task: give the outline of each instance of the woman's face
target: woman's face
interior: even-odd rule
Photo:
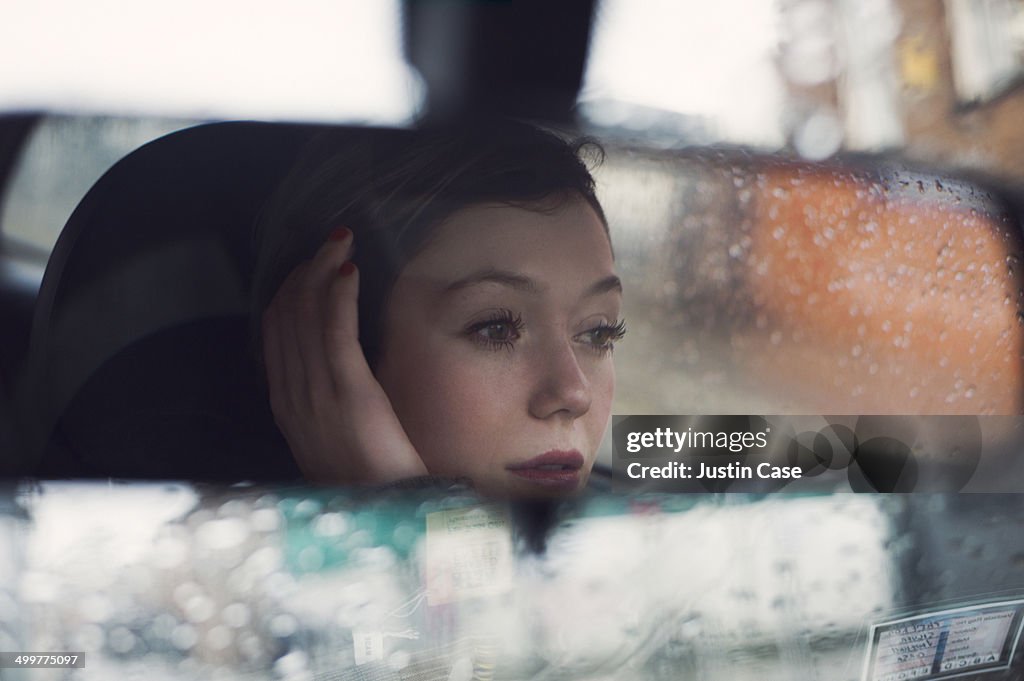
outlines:
[[[500,204],[481,204],[462,209],[442,223],[425,249],[411,260],[398,276],[386,313],[384,349],[376,373],[414,447],[432,474],[470,477],[480,491],[517,497],[569,494],[585,484],[609,418],[615,379],[610,347],[617,338],[622,286],[614,273],[610,244],[601,221],[584,199],[568,200],[556,212],[542,213]]]

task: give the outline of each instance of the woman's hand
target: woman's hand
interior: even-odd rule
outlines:
[[[360,274],[348,259],[352,248],[352,232],[342,227],[334,232],[313,259],[298,266],[287,278],[264,313],[262,321],[263,349],[273,415],[306,479],[319,483],[383,483],[427,474],[426,468],[401,426],[389,400],[370,369],[358,341],[357,300]]]

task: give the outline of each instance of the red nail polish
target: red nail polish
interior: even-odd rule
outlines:
[[[354,264],[350,261],[346,261],[340,266],[339,271],[340,275],[344,277],[352,274],[356,269]]]
[[[341,227],[332,231],[329,236],[329,239],[333,241],[343,241],[351,235],[351,230],[345,227]]]

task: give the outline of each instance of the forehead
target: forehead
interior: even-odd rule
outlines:
[[[593,277],[611,273],[613,265],[611,247],[606,228],[591,206],[584,199],[569,199],[551,210],[539,211],[502,204],[478,204],[461,209],[442,222],[426,245],[404,268],[401,276],[456,277],[486,268],[513,269],[542,279],[557,274]]]

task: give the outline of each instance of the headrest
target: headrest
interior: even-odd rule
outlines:
[[[291,480],[301,475],[273,420],[260,365],[246,352],[248,327],[246,316],[203,319],[159,330],[121,350],[95,370],[63,411],[36,474],[45,477],[112,477],[132,479],[184,479],[221,482]]]
[[[28,413],[36,453],[49,438],[54,425],[90,381],[91,402],[87,407],[93,421],[101,417],[103,405],[126,404],[114,394],[118,389],[137,390],[118,373],[129,365],[156,398],[166,389],[176,393],[176,403],[187,402],[187,380],[173,389],[159,383],[184,356],[204,362],[193,350],[210,346],[195,324],[200,320],[238,320],[247,314],[252,265],[252,227],[263,203],[288,170],[300,150],[318,127],[245,122],[211,124],[182,130],[145,145],[118,162],[89,191],[69,219],[48,262],[33,323]],[[220,367],[209,353],[203,367],[209,386],[215,384]],[[245,336],[223,340],[232,343],[232,352],[246,353]],[[133,357],[125,364],[115,358],[124,351]],[[170,338],[193,343],[193,347],[165,342]],[[118,380],[104,382],[99,373],[101,369]],[[143,361],[137,343],[143,343],[148,357]],[[225,332],[215,322],[207,331]],[[192,388],[200,390],[201,382],[191,381]]]

